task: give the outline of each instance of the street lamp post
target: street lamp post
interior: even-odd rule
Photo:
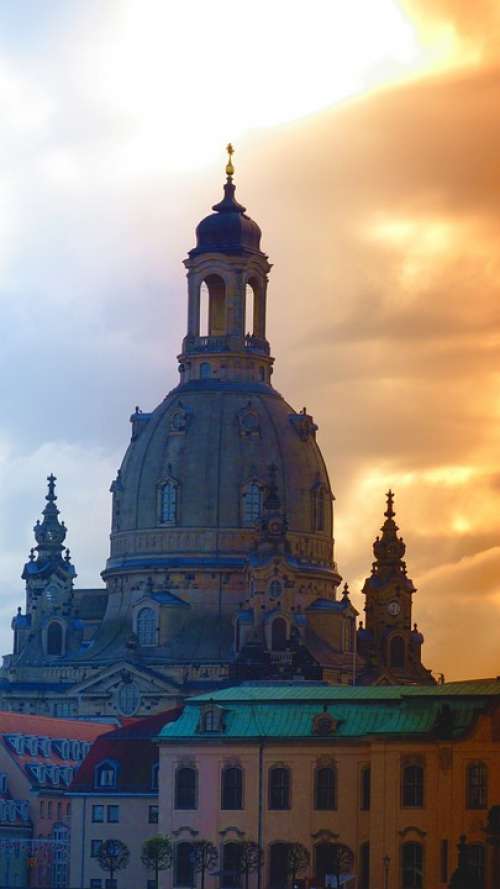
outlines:
[[[389,866],[391,861],[390,857],[386,854],[383,859],[384,873],[384,889],[388,889],[389,883]]]

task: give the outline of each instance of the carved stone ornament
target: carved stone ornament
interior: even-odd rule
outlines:
[[[317,840],[324,842],[335,840],[339,838],[340,834],[333,832],[328,829],[321,829],[316,832],[311,834],[312,839]]]
[[[172,830],[172,834],[177,837],[183,834],[187,834],[194,838],[199,835],[199,831],[192,828],[188,826],[182,826],[177,829]]]
[[[169,430],[170,434],[182,434],[186,432],[190,422],[192,412],[185,408],[185,407],[181,401],[179,401],[175,410],[170,419],[170,425]]]
[[[313,717],[312,724],[312,734],[318,736],[329,736],[336,733],[338,722],[330,713],[323,712]]]
[[[424,838],[427,835],[426,832],[415,826],[408,826],[398,832],[401,837],[405,837],[408,833],[416,833],[420,838]]]
[[[239,411],[237,418],[240,436],[244,438],[252,437],[255,438],[261,436],[259,417],[250,400],[245,407]]]
[[[229,826],[219,831],[220,836],[224,837],[229,834],[233,833],[241,839],[245,836],[245,831],[240,830],[238,827],[233,826]]]
[[[296,432],[302,441],[306,441],[311,437],[315,438],[315,435],[318,428],[317,424],[314,423],[312,416],[307,414],[305,407],[298,415],[294,413],[289,415],[289,419]]]

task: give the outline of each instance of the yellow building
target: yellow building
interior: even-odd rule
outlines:
[[[467,837],[469,866],[485,889],[500,887],[499,862],[484,830],[489,810],[500,803],[500,681],[491,679],[430,686],[335,687],[320,683],[247,684],[189,700],[180,719],[165,726],[160,735],[159,830],[175,838],[175,862],[164,886],[186,887],[195,885],[190,862],[191,843],[204,839],[214,844],[219,854],[216,876],[205,875],[206,889],[221,886],[231,889],[239,884],[241,843],[255,841],[263,850],[263,866],[249,877],[251,889],[279,889],[286,883],[289,845],[300,842],[310,854],[310,865],[297,876],[318,887],[326,885],[339,864],[348,889],[436,889],[447,886],[457,863],[457,844],[462,833]]]

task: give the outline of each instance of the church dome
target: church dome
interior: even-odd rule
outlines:
[[[190,257],[203,253],[221,252],[227,254],[260,253],[261,229],[245,212],[246,208],[235,199],[235,185],[229,177],[224,187],[224,197],[221,202],[213,206],[214,213],[204,218],[198,225],[196,231],[196,247],[190,251]]]
[[[110,558],[105,572],[189,566],[212,567],[243,567],[243,561],[255,546],[258,522],[254,520],[269,484],[273,472],[279,504],[285,518],[291,556],[328,567],[332,565],[332,495],[325,465],[315,438],[316,426],[306,412],[296,413],[270,384],[198,379],[176,387],[150,415],[137,412],[132,418],[134,434],[113,489],[115,503]],[[257,503],[257,512],[252,515],[252,504]],[[319,502],[321,515],[314,508]]]

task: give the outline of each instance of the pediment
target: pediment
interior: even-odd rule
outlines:
[[[134,681],[140,690],[149,693],[159,692],[163,693],[168,692],[174,694],[178,693],[179,687],[172,679],[165,677],[146,669],[142,669],[125,661],[123,661],[106,668],[100,672],[85,680],[74,687],[72,693],[85,695],[106,694],[111,693],[125,681]]]

